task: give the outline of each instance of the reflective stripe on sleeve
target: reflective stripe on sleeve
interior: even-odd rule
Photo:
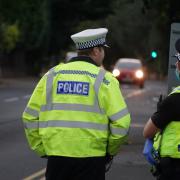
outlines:
[[[175,88],[174,88],[170,94],[175,93],[175,92],[180,90],[180,86],[179,86]]]
[[[111,134],[116,135],[120,135],[124,136],[128,134],[129,130],[130,129],[118,128],[114,128],[110,127]]]
[[[43,128],[54,127],[58,127],[75,128],[80,128],[93,129],[103,131],[107,131],[108,129],[108,125],[106,124],[101,124],[88,122],[72,121],[56,120],[53,120],[49,121],[33,122],[25,122],[24,125],[26,129]]]
[[[24,122],[24,128],[27,129],[38,129],[39,126],[38,125],[39,122]]]
[[[115,121],[119,119],[120,119],[128,114],[129,114],[128,109],[127,108],[123,108],[125,109],[121,110],[115,114],[109,117],[111,121]]]
[[[26,113],[30,115],[35,117],[39,117],[39,111],[33,109],[28,107],[26,107],[24,111]]]

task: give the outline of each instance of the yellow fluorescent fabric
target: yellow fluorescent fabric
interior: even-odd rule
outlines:
[[[23,119],[27,138],[32,149],[40,155],[55,155],[73,157],[85,157],[104,156],[107,152],[113,155],[117,153],[119,149],[119,147],[127,136],[130,123],[130,116],[120,90],[118,81],[113,77],[111,73],[106,72],[104,77],[99,67],[89,63],[81,61],[77,61],[62,65],[63,64],[57,66],[43,77],[35,89],[23,114]],[[58,93],[58,82],[80,82],[89,84],[89,90],[88,95],[68,94]]]
[[[180,122],[178,121],[171,121],[163,131],[161,142],[160,140],[155,142],[154,145],[156,149],[160,146],[160,153],[161,157],[165,157],[180,158]],[[180,86],[179,86],[175,88],[170,94],[176,93],[180,93]]]
[[[162,157],[165,157],[180,158],[180,122],[174,121],[170,122],[163,132],[161,146],[160,153]],[[170,94],[176,93],[180,93],[180,86],[179,86],[175,88]]]
[[[180,122],[176,122],[174,121],[170,123],[165,129],[162,137],[162,141],[160,151],[160,155],[163,157],[169,157],[176,158],[180,158]]]

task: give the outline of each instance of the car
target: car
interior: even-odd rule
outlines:
[[[124,58],[120,58],[115,65],[112,74],[117,78],[119,82],[124,83],[126,83],[137,84],[141,89],[144,88],[145,77],[144,74],[143,67],[141,62],[142,61],[138,59]]]

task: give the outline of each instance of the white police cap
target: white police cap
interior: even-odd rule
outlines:
[[[76,47],[79,51],[80,50],[86,49],[98,46],[104,46],[108,47],[108,45],[106,43],[106,35],[108,31],[108,29],[104,28],[99,28],[95,29],[88,29],[75,34],[71,35],[71,39],[73,40],[76,45]]]

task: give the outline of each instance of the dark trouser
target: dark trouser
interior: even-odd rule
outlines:
[[[160,164],[161,174],[159,178],[156,180],[180,180],[180,159],[166,158],[162,158]]]
[[[52,156],[48,157],[47,167],[45,177],[46,175],[46,180],[105,180],[105,157],[100,157],[80,158],[60,157],[56,156]]]

